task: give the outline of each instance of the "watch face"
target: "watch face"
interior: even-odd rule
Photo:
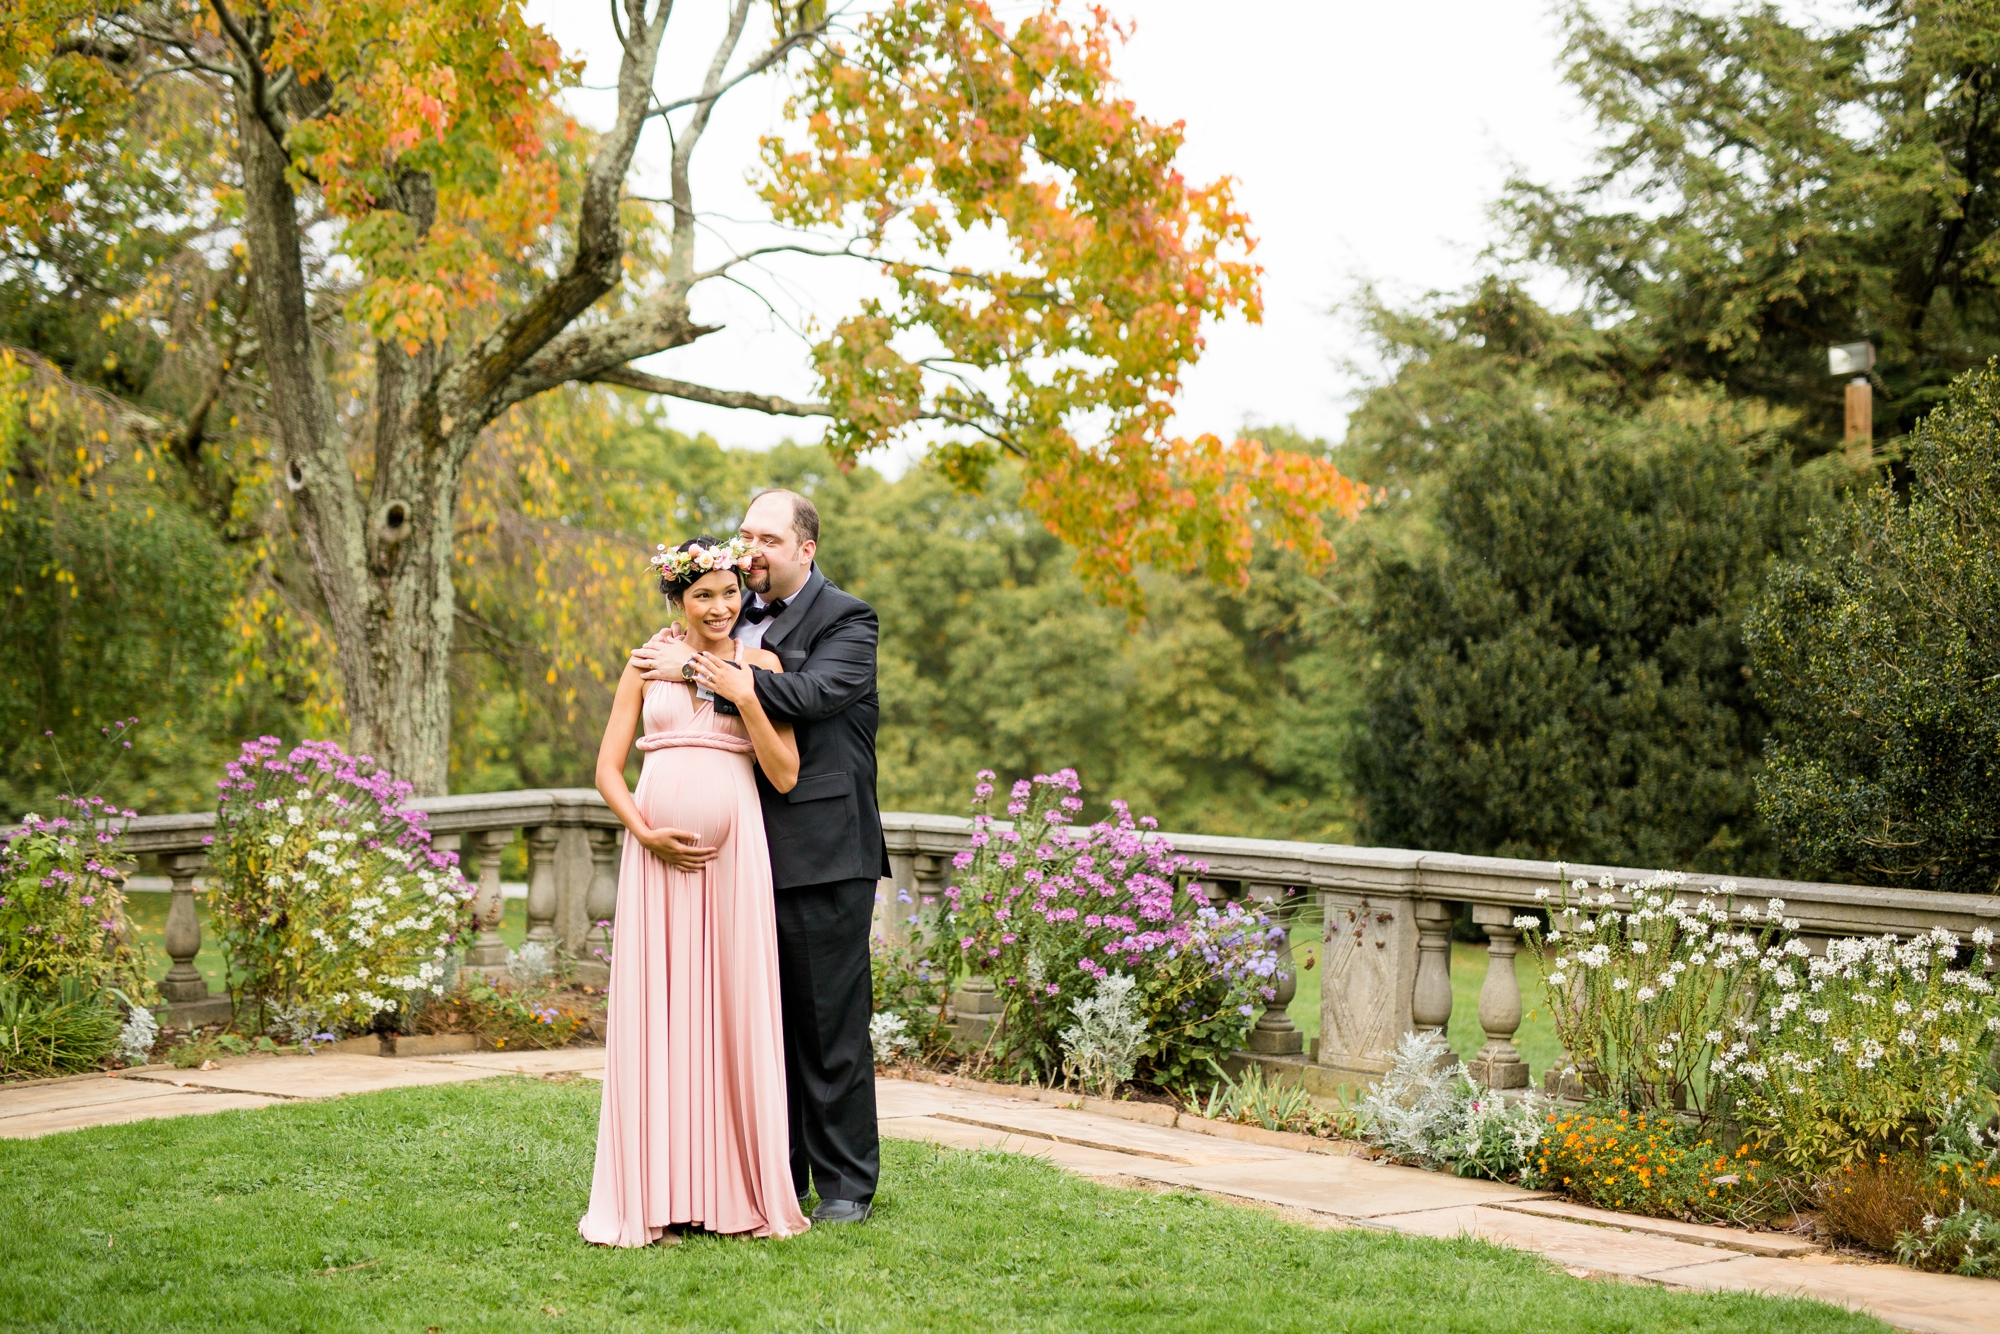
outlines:
[[[696,678],[695,662],[691,659],[682,666],[681,673],[683,680],[692,683]]]

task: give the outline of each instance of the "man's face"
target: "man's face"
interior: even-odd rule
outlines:
[[[739,536],[753,548],[747,583],[752,591],[767,599],[789,598],[803,587],[810,574],[816,543],[800,542],[794,523],[793,505],[789,496],[764,495],[752,503],[739,528]]]

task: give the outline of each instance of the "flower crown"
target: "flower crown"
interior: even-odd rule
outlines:
[[[708,573],[720,571],[741,571],[750,569],[751,546],[740,538],[730,538],[725,542],[681,548],[669,548],[662,543],[648,563],[658,570],[664,584],[690,583]]]

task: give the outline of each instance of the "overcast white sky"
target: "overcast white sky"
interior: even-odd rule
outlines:
[[[1264,324],[1225,323],[1211,329],[1208,352],[1188,377],[1179,430],[1230,433],[1246,423],[1288,423],[1314,435],[1338,438],[1345,416],[1343,361],[1367,356],[1352,326],[1329,311],[1365,279],[1405,299],[1465,282],[1491,232],[1485,211],[1512,169],[1542,180],[1569,181],[1586,168],[1591,128],[1558,73],[1559,40],[1544,0],[1388,4],[1333,0],[1242,0],[1232,6],[1183,0],[1109,0],[1112,12],[1137,24],[1115,65],[1138,109],[1154,120],[1187,122],[1183,167],[1192,180],[1232,174],[1261,241],[1256,257],[1266,268]],[[864,274],[837,275],[815,262],[779,268],[760,280],[779,308],[776,316],[744,292],[711,283],[696,290],[696,317],[726,329],[647,363],[654,372],[726,387],[806,396],[812,386],[802,342],[784,326],[809,311],[837,320],[868,285]],[[757,136],[777,128],[785,89],[767,80],[726,98],[696,157],[696,208],[746,219],[758,208],[743,179]],[[586,85],[614,82],[617,53],[604,0],[529,0],[528,13],[588,63]],[[720,28],[723,0],[679,0],[659,89],[671,97],[696,85]],[[708,431],[725,444],[756,446],[817,435],[811,423],[677,403],[669,415],[683,429]],[[665,137],[651,131],[641,147],[640,185],[664,195]],[[614,104],[607,92],[573,93],[574,112],[591,124],[607,123]],[[1002,3],[1010,18],[1028,6]]]

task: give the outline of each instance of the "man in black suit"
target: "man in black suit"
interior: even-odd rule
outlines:
[[[867,604],[832,585],[814,566],[820,517],[809,499],[774,489],[753,499],[739,533],[753,548],[748,600],[734,632],[736,639],[777,653],[783,673],[755,669],[757,695],[772,718],[793,724],[801,758],[797,785],[782,795],[757,773],[774,878],[794,1183],[802,1200],[815,1185],[822,1200],[811,1217],[822,1224],[866,1221],[880,1170],[869,1023],[872,1009],[869,934],[878,880],[891,874],[877,808],[875,741],[880,708],[876,689],[877,617]],[[677,639],[663,635],[634,653],[633,661],[649,679],[679,679],[689,653]],[[686,858],[696,864],[714,854],[688,835]]]

